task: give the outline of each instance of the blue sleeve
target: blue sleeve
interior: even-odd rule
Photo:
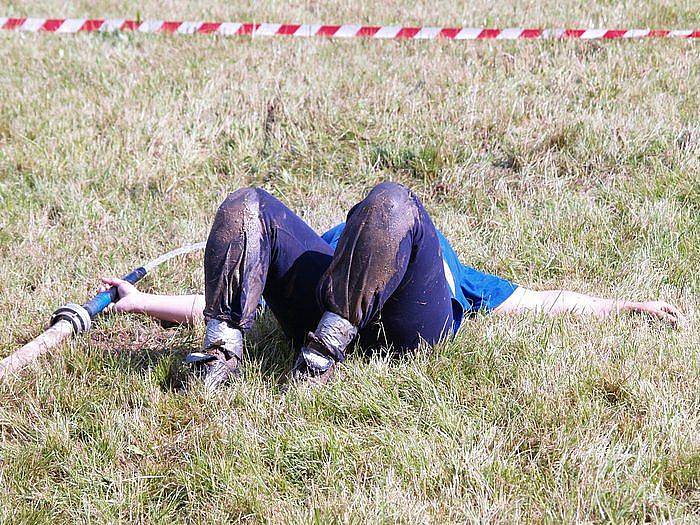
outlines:
[[[438,232],[440,242],[445,262],[452,275],[454,286],[453,293],[455,300],[459,302],[465,313],[475,313],[480,310],[492,311],[505,301],[515,290],[517,286],[509,281],[494,275],[479,271],[460,262],[456,253],[442,233]]]
[[[460,287],[469,305],[468,311],[471,313],[483,310],[488,312],[492,311],[502,304],[516,290],[517,285],[507,280],[494,275],[482,272],[468,266],[462,264],[462,275],[460,283]]]

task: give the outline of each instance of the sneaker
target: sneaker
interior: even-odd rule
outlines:
[[[213,347],[204,351],[191,353],[186,356],[185,362],[191,365],[201,376],[206,389],[213,390],[230,381],[240,377],[240,359],[237,355],[218,347]]]
[[[242,333],[239,329],[231,327],[227,322],[213,319],[207,322],[202,351],[187,355],[185,361],[201,374],[206,388],[212,390],[233,379],[240,377],[240,365],[242,353],[243,339]]]
[[[301,350],[298,355],[290,374],[292,381],[308,384],[312,387],[319,387],[328,383],[335,373],[336,361],[331,357],[327,355],[327,351],[322,344],[313,333],[309,333],[307,343]]]

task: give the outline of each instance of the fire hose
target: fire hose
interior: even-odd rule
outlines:
[[[112,303],[118,301],[119,296],[117,287],[112,287],[107,290],[99,293],[82,305],[74,303],[68,303],[54,311],[50,318],[49,327],[40,335],[16,351],[0,361],[0,380],[17,373],[27,366],[71,336],[80,334],[90,329],[93,320]],[[193,244],[187,245],[164,254],[138,267],[126,275],[122,279],[132,284],[136,283],[158,266],[175,257],[205,248],[205,241]]]

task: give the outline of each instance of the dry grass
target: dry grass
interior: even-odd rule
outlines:
[[[234,187],[259,184],[284,200],[319,230],[332,226],[373,183],[389,178],[413,186],[466,262],[534,287],[561,286],[613,296],[660,297],[680,305],[694,323],[682,333],[636,318],[593,321],[570,318],[479,318],[467,325],[457,340],[410,359],[392,361],[350,358],[338,382],[320,393],[280,392],[280,379],[292,357],[270,319],[264,320],[251,340],[245,380],[218,393],[180,392],[180,356],[200,342],[198,330],[166,329],[137,317],[109,318],[33,372],[0,387],[0,519],[3,523],[224,522],[239,519],[255,522],[697,522],[700,518],[700,338],[694,321],[700,290],[700,68],[700,47],[690,42],[587,43],[563,42],[482,43],[250,40],[122,35],[61,36],[1,34],[0,105],[0,356],[36,334],[52,309],[69,299],[81,301],[94,289],[99,275],[125,272],[138,262],[175,246],[204,238],[218,202]],[[0,2],[4,15],[126,16],[267,21],[535,25],[700,26],[696,2],[474,2],[453,8],[449,2],[324,3],[226,5],[212,2]],[[191,256],[164,267],[142,285],[153,292],[184,293],[202,290],[201,256]]]

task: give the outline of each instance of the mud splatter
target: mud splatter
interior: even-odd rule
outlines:
[[[204,260],[205,272],[205,294],[206,306],[204,312],[205,318],[231,322],[235,326],[245,330],[249,329],[253,323],[257,307],[263,292],[269,262],[263,253],[264,232],[260,216],[260,202],[257,189],[245,188],[230,194],[218,210],[207,243]],[[235,319],[234,311],[240,311],[240,319]]]
[[[350,212],[346,226],[335,253],[333,261],[321,280],[321,297],[328,309],[349,320],[353,325],[358,326],[370,317],[369,313],[377,308],[376,302],[381,293],[390,295],[400,283],[410,256],[411,233],[419,215],[415,197],[407,188],[395,183],[382,183],[374,188],[365,199]]]

